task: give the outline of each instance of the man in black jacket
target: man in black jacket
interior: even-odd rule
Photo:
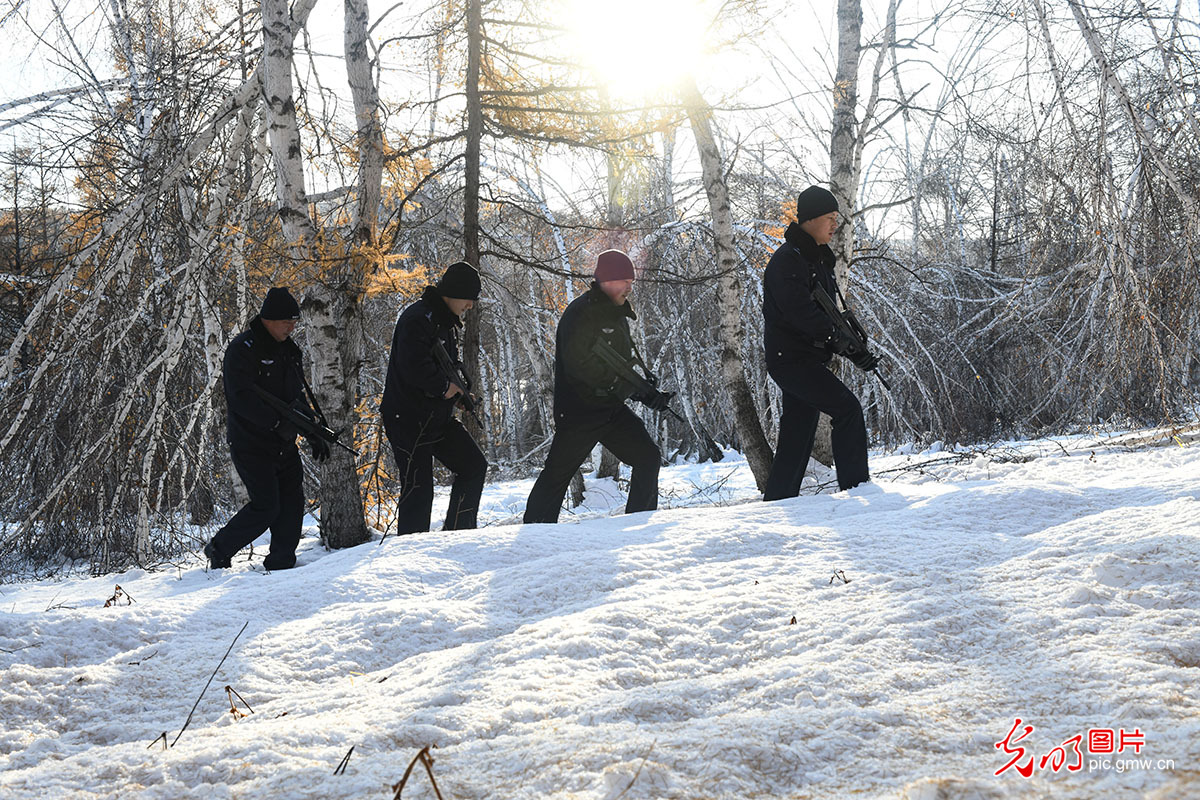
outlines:
[[[294,568],[304,508],[303,471],[296,443],[298,431],[260,396],[259,390],[268,392],[287,404],[298,404],[311,415],[304,393],[302,354],[290,336],[300,315],[299,305],[286,288],[269,289],[260,312],[245,331],[231,342],[224,355],[223,383],[228,410],[227,434],[233,463],[246,488],[250,501],[221,528],[203,549],[211,568],[229,568],[231,557],[267,530],[271,530],[270,549],[263,565],[270,570]],[[316,436],[306,437],[316,459],[323,461],[329,457],[329,445]]]
[[[402,312],[395,327],[381,409],[385,431],[395,456],[401,485],[396,532],[406,534],[429,530],[434,492],[433,460],[434,456],[455,475],[443,530],[475,529],[479,504],[488,464],[479,447],[453,414],[463,395],[469,397],[470,385],[462,386],[451,380],[439,363],[434,351],[435,341],[440,341],[450,359],[462,370],[459,359],[458,332],[462,327],[461,316],[477,302],[481,287],[479,272],[464,261],[449,266],[436,286],[427,286],[421,297]]]
[[[828,246],[838,226],[838,204],[833,194],[821,187],[811,186],[798,196],[798,221],[787,228],[784,243],[771,257],[764,274],[764,342],[768,372],[783,392],[783,405],[778,444],[764,494],[765,501],[797,496],[810,455],[820,411],[831,417],[833,455],[840,489],[849,489],[869,480],[866,428],[861,404],[851,391],[826,367],[834,354],[843,354],[864,370],[872,369],[878,360],[868,352],[851,354],[851,343],[810,295],[814,287],[821,285],[831,298],[839,296],[834,272],[835,256]]]
[[[638,364],[628,323],[636,317],[628,300],[635,277],[633,264],[624,252],[610,249],[599,254],[590,291],[568,304],[556,333],[554,408],[556,429],[546,462],[528,498],[524,522],[557,522],[562,502],[573,475],[599,441],[632,469],[626,513],[657,509],[657,482],[661,453],[640,420],[625,404],[635,388],[592,350],[598,339],[607,343],[623,360]],[[664,410],[671,396],[656,390],[649,396],[633,397],[653,409]]]

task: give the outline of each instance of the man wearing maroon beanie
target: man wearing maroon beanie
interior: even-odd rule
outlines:
[[[635,351],[628,322],[636,317],[628,300],[635,277],[633,264],[626,254],[616,249],[599,253],[590,290],[569,304],[560,322],[556,337],[554,408],[556,428],[546,462],[528,498],[524,522],[557,522],[566,490],[574,474],[598,442],[632,468],[626,513],[657,509],[657,482],[661,453],[640,420],[624,403],[630,396],[656,410],[665,409],[670,395],[655,390],[649,396],[634,395],[634,387],[593,351],[598,339],[608,344],[622,359],[645,368]]]

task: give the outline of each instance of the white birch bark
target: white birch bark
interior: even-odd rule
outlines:
[[[268,110],[268,135],[275,171],[278,214],[285,239],[298,256],[306,246],[314,245],[316,230],[308,213],[303,170],[303,155],[292,81],[294,28],[287,0],[262,0],[261,7],[264,34],[262,66],[263,97]]]
[[[285,0],[262,0],[262,15],[264,28],[263,87],[268,123],[268,134],[275,171],[279,218],[286,242],[309,274],[310,284],[304,295],[303,306],[313,391],[331,428],[343,432],[346,442],[353,442],[357,400],[357,374],[362,346],[361,304],[362,280],[355,269],[324,270],[319,257],[317,231],[307,209],[301,142],[292,83],[294,26]],[[321,467],[321,529],[326,544],[334,548],[356,545],[368,539],[355,458],[341,448],[332,448],[331,456]]]
[[[121,232],[141,229],[148,207],[163,193],[168,193],[185,177],[191,164],[208,149],[216,138],[261,89],[261,64],[246,81],[228,96],[206,124],[196,133],[182,153],[165,169],[155,185],[140,192],[113,217],[105,221],[100,234],[94,237],[76,253],[69,268],[62,271],[29,312],[0,363],[0,385],[10,380],[15,359],[27,342],[31,332],[44,322],[45,316],[63,297],[64,290],[77,280],[77,270],[89,269],[90,262],[102,245],[120,237]],[[317,0],[297,0],[292,14],[296,28],[304,24]]]
[[[883,66],[895,42],[897,0],[889,0],[884,33],[874,65],[868,98],[859,117],[859,73],[863,17],[861,0],[839,0],[837,10],[838,32],[838,48],[833,90],[833,114],[830,147],[830,189],[838,203],[842,222],[831,245],[836,256],[835,273],[839,285],[848,290],[848,268],[853,261],[858,193],[862,170],[862,158],[869,131],[876,122],[874,118],[879,97]],[[821,415],[814,441],[813,458],[826,465],[833,464],[830,419],[825,415]]]
[[[1185,187],[1182,179],[1150,135],[1143,121],[1143,117],[1104,52],[1097,32],[1077,0],[1067,0],[1072,12],[1095,63],[1100,70],[1104,83],[1114,95],[1125,112],[1143,156],[1148,159],[1162,176],[1190,217],[1195,219],[1197,208],[1196,199]]]
[[[383,139],[379,116],[378,93],[368,47],[369,8],[367,0],[344,0],[344,35],[347,72],[357,123],[356,135],[359,161],[357,185],[358,195],[352,227],[355,244],[374,243],[376,224],[380,209],[383,166]]]
[[[684,100],[701,163],[704,187],[709,203],[719,276],[717,286],[721,371],[723,388],[732,396],[735,423],[742,447],[760,490],[764,489],[772,458],[745,375],[741,349],[743,340],[741,271],[736,254],[733,237],[733,219],[720,151],[711,125],[711,111],[694,83],[686,88]]]
[[[1104,52],[1097,32],[1077,0],[1068,0],[1074,17],[1106,86],[1113,94],[1124,111],[1139,146],[1139,158],[1149,161],[1165,181],[1181,205],[1189,221],[1195,221],[1197,214],[1197,201],[1185,186],[1180,176],[1151,136],[1143,121],[1143,117]],[[1116,239],[1116,252],[1109,255],[1109,261],[1122,267],[1122,273],[1132,290],[1129,295],[1148,323],[1158,317],[1148,303],[1148,293],[1138,272],[1130,260],[1131,246],[1125,239],[1127,234],[1124,225],[1115,225],[1113,234]],[[1161,357],[1164,351],[1156,326],[1147,323],[1145,329],[1152,342],[1150,358],[1155,367],[1161,397],[1167,396],[1168,366]],[[1121,218],[1118,211],[1113,217]]]

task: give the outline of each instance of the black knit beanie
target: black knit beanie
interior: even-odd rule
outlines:
[[[460,261],[449,266],[435,287],[438,293],[443,297],[476,301],[479,297],[481,289],[480,273],[470,264]]]
[[[839,207],[836,199],[832,193],[821,187],[813,185],[809,187],[800,193],[797,200],[797,222],[802,223],[829,213],[838,211]]]
[[[286,287],[275,287],[268,290],[259,314],[260,318],[268,320],[295,320],[300,318],[300,308],[298,303]]]

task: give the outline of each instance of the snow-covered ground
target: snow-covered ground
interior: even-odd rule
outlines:
[[[433,774],[444,798],[815,798],[1200,797],[1200,590],[1198,586],[1200,445],[1139,435],[1008,444],[982,455],[900,452],[871,458],[876,484],[767,504],[757,501],[746,465],[731,454],[724,463],[664,469],[664,508],[653,514],[613,515],[621,500],[612,481],[591,483],[586,508],[558,525],[516,525],[529,482],[490,485],[482,530],[401,537],[329,554],[306,537],[297,570],[268,574],[243,554],[232,569],[209,574],[197,560],[185,570],[0,586],[0,797],[13,798],[388,798],[418,750],[433,745]],[[432,798],[429,778],[418,765],[402,797]],[[180,736],[195,701],[244,624],[242,631]],[[225,687],[234,689],[253,714],[232,715]],[[1110,730],[1125,751],[1100,754]],[[117,583],[130,598],[105,608]],[[1027,755],[997,776],[1021,747]],[[333,773],[352,746],[343,775]]]

